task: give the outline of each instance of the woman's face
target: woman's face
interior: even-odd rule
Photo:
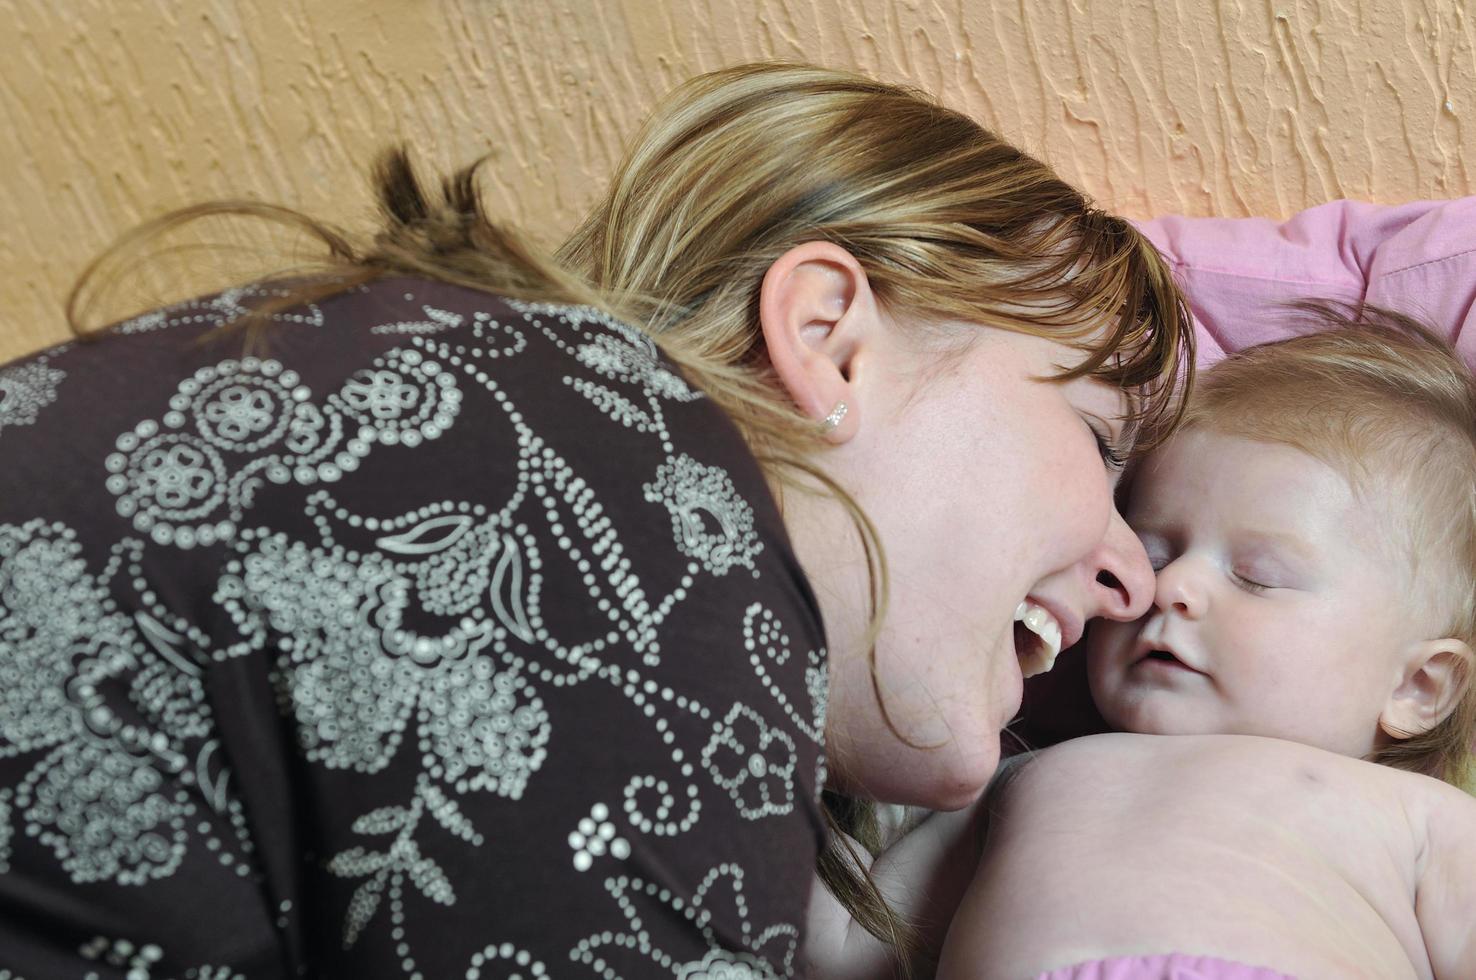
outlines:
[[[888,613],[876,647],[875,672],[886,713],[878,702],[861,637],[867,621],[866,580],[842,527],[810,525],[795,537],[820,599],[831,644],[831,685],[827,742],[833,785],[856,795],[939,808],[962,807],[979,793],[998,765],[1000,731],[1018,712],[1022,690],[1021,650],[1037,642],[1015,621],[1023,606],[1040,633],[1059,625],[1062,648],[1072,646],[1091,617],[1134,620],[1153,600],[1153,575],[1143,549],[1114,508],[1115,471],[1104,462],[1099,439],[1120,443],[1127,404],[1123,393],[1091,378],[1062,382],[1045,380],[1082,356],[1059,342],[994,329],[968,327],[978,333],[964,353],[944,357],[898,340],[857,370],[862,413],[855,435],[826,456],[826,468],[851,492],[876,526],[886,552],[891,593]]]

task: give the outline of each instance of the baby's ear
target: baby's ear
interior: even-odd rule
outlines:
[[[1392,738],[1402,739],[1424,734],[1437,726],[1454,711],[1472,681],[1476,665],[1476,657],[1466,643],[1455,637],[1416,642],[1405,651],[1399,683],[1391,694],[1379,719],[1380,728]]]

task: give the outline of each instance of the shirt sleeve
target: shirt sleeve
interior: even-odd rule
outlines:
[[[793,973],[819,844],[826,650],[818,612],[759,468],[734,425],[639,332],[592,309],[508,302],[476,291],[410,279],[384,280],[278,316],[258,341],[213,329],[262,299],[261,289],[238,290],[133,319],[97,342],[67,345],[0,369],[0,966],[19,976],[511,976],[749,978]]]
[[[1139,225],[1174,268],[1196,321],[1201,366],[1245,347],[1291,335],[1286,317],[1279,312],[1285,304],[1306,299],[1328,299],[1378,305],[1425,320],[1452,340],[1467,362],[1476,365],[1476,197],[1385,206],[1343,200],[1308,209],[1287,220],[1163,217]]]

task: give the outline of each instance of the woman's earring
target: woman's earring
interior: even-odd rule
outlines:
[[[848,407],[844,401],[839,401],[828,415],[821,421],[821,433],[827,434],[835,430],[846,416]]]

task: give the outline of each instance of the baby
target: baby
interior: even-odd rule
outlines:
[[[1130,488],[1127,513],[1158,573],[1154,608],[1135,624],[1095,623],[1087,655],[1092,695],[1105,720],[1123,732],[1066,741],[1010,768],[985,801],[991,817],[982,861],[948,932],[938,977],[1079,980],[1334,978],[1476,978],[1476,800],[1449,784],[1468,777],[1476,712],[1472,646],[1476,641],[1476,383],[1446,345],[1403,317],[1368,311],[1359,322],[1246,351],[1203,374],[1182,431],[1145,459]]]

